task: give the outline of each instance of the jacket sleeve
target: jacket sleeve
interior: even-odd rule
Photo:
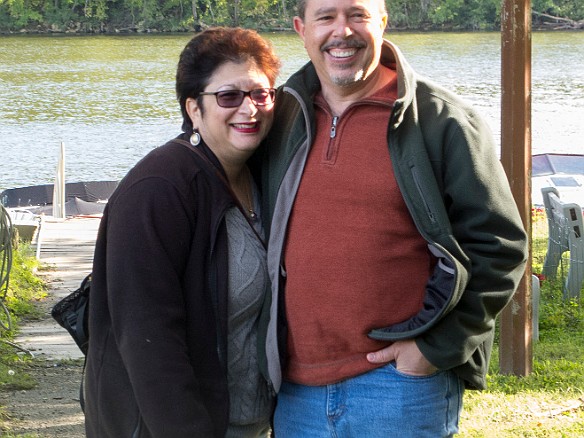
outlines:
[[[527,257],[527,237],[503,169],[495,153],[495,146],[489,129],[485,122],[470,109],[466,108],[446,122],[447,127],[441,138],[443,145],[442,149],[441,175],[443,197],[450,226],[449,233],[468,273],[467,284],[456,306],[433,327],[417,339],[417,344],[426,358],[440,369],[457,369],[470,386],[483,387],[493,339],[496,317],[509,301],[514,293],[523,274]]]
[[[195,217],[194,206],[173,184],[159,177],[146,177],[136,181],[119,194],[109,211],[107,241],[107,280],[109,307],[111,313],[112,331],[129,377],[142,420],[153,437],[214,437],[212,422],[203,402],[198,379],[191,366],[187,342],[186,324],[187,318],[183,290],[182,278],[189,256]]]

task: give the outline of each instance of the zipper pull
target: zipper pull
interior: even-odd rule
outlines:
[[[339,117],[338,116],[334,116],[332,120],[332,124],[330,132],[330,138],[332,139],[336,137],[336,129]]]

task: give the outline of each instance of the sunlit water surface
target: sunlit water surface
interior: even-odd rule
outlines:
[[[181,120],[174,92],[174,77],[178,55],[191,35],[115,36],[21,36],[0,37],[0,189],[53,182],[61,141],[66,145],[66,181],[120,179],[132,165],[149,151],[179,133]],[[584,89],[584,32],[534,33],[533,38],[532,106],[532,139],[533,153],[552,152],[583,153]],[[496,33],[423,33],[388,35],[401,49],[417,71],[452,89],[473,103],[486,117],[498,140],[500,131],[500,35]],[[272,42],[284,62],[279,84],[308,59],[296,34],[265,34]]]

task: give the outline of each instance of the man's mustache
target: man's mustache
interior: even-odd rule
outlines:
[[[343,49],[348,48],[362,48],[366,47],[366,42],[362,41],[350,39],[348,40],[338,40],[325,43],[321,47],[321,51],[325,51],[334,48],[339,48]]]

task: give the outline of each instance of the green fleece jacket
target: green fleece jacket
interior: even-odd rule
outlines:
[[[440,259],[435,272],[428,280],[424,309],[413,319],[393,327],[381,327],[368,335],[383,340],[414,339],[424,356],[435,366],[443,370],[452,369],[464,380],[468,388],[484,389],[495,328],[495,318],[511,298],[523,274],[527,257],[527,237],[504,172],[497,156],[492,134],[484,120],[466,103],[452,93],[417,75],[394,45],[385,40],[382,52],[382,63],[398,72],[398,97],[388,123],[387,141],[395,176],[409,211],[420,233],[427,240],[430,250]],[[289,217],[315,131],[313,97],[321,87],[313,65],[309,62],[280,88],[277,95],[274,125],[261,150],[264,222],[270,231],[268,262],[273,291],[270,327],[267,342],[268,356],[279,355],[281,363],[272,362],[270,374],[276,389],[281,381],[280,368],[285,360],[286,323],[283,309],[286,275],[283,254]]]

